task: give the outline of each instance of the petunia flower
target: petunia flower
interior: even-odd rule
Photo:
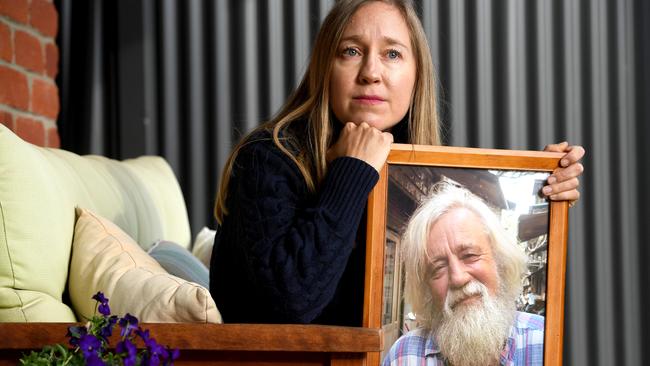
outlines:
[[[80,338],[81,338],[88,333],[87,328],[84,326],[69,326],[68,329],[66,336],[70,338],[68,343],[72,346],[78,346]]]
[[[117,343],[116,350],[119,353],[125,353],[126,356],[123,361],[124,366],[135,366],[137,361],[137,348],[130,340],[126,339]]]
[[[78,346],[83,353],[86,359],[92,355],[96,355],[101,349],[102,343],[98,338],[91,334],[87,334],[82,336],[79,340]]]
[[[106,366],[106,364],[97,354],[93,354],[86,357],[85,358],[85,364],[88,366]]]
[[[99,334],[104,340],[108,342],[108,340],[112,334],[113,329],[115,324],[116,324],[118,319],[117,316],[114,315],[109,317],[108,316],[106,324],[100,329]]]
[[[128,337],[131,333],[132,330],[137,328],[138,323],[138,319],[130,314],[128,312],[124,317],[119,320],[119,324],[121,328],[121,332],[120,333],[121,337]]]
[[[81,362],[86,365],[96,366],[113,365],[135,366],[142,365],[173,365],[173,361],[179,357],[180,353],[178,349],[172,350],[159,344],[150,335],[149,331],[138,326],[138,318],[128,313],[122,318],[110,314],[110,309],[108,305],[108,299],[99,291],[92,298],[99,303],[98,309],[101,316],[96,314],[89,319],[85,326],[68,326],[67,335],[70,345],[74,347],[70,354],[72,358],[58,359],[58,355],[52,358],[52,346],[45,346],[39,354],[29,357],[48,357],[52,364],[61,364],[73,360],[72,365]],[[122,338],[115,347],[115,353],[111,352],[109,340],[117,323],[121,328],[120,333]],[[139,352],[135,344],[136,336],[142,339],[146,347]],[[22,364],[33,364],[22,359]],[[63,350],[62,345],[55,345]]]
[[[109,316],[110,314],[110,308],[108,304],[108,298],[106,298],[102,292],[97,292],[92,298],[99,302],[98,311],[100,313],[105,316]]]

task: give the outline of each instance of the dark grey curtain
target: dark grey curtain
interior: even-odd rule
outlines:
[[[438,73],[446,142],[451,145],[519,149],[541,149],[546,143],[567,140],[587,147],[580,205],[570,211],[570,226],[564,359],[566,365],[650,365],[650,360],[642,348],[650,339],[650,298],[648,294],[650,249],[644,244],[650,204],[650,146],[650,3],[643,0],[502,0],[419,0],[419,6]],[[334,0],[213,0],[147,0],[87,1],[55,0],[60,13],[61,71],[58,78],[62,103],[59,125],[63,148],[80,153],[98,153],[118,159],[147,154],[160,154],[170,162],[180,181],[187,203],[194,234],[204,225],[215,227],[211,212],[220,171],[233,143],[244,133],[274,114],[303,74],[313,36]]]

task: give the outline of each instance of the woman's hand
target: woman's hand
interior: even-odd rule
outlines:
[[[366,162],[379,172],[385,163],[388,155],[393,138],[392,134],[388,132],[383,132],[363,122],[358,125],[349,121],[343,128],[337,141],[328,149],[327,156],[327,162],[331,161],[338,157],[347,156],[357,158]]]
[[[548,184],[542,190],[545,196],[557,201],[566,200],[570,201],[570,206],[573,206],[580,196],[580,192],[578,191],[579,183],[578,177],[581,175],[584,169],[583,165],[579,162],[585,154],[584,147],[577,145],[571,146],[566,142],[547,145],[543,151],[558,152],[566,152],[560,161],[560,167],[555,169],[552,174],[547,180]]]

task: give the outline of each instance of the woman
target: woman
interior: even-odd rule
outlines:
[[[321,26],[305,77],[276,117],[249,134],[235,148],[224,170],[215,208],[215,215],[221,226],[216,238],[211,262],[210,290],[226,322],[310,323],[360,325],[362,316],[364,257],[364,231],[362,218],[368,194],[378,180],[378,172],[385,162],[392,142],[439,145],[440,141],[435,98],[432,60],[424,32],[410,1],[341,0],[337,2]],[[548,146],[547,150],[568,152],[563,159],[564,169],[560,169],[550,177],[547,195],[552,199],[575,200],[579,198],[577,177],[583,170],[578,162],[584,153],[583,149],[562,144]]]

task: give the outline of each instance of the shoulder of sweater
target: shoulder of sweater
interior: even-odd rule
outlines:
[[[271,132],[262,130],[255,132],[246,138],[246,140],[241,147],[235,160],[234,170],[243,169],[251,169],[251,168],[276,171],[288,170],[300,176],[301,174],[297,164],[283,151],[278,147],[273,139]]]

